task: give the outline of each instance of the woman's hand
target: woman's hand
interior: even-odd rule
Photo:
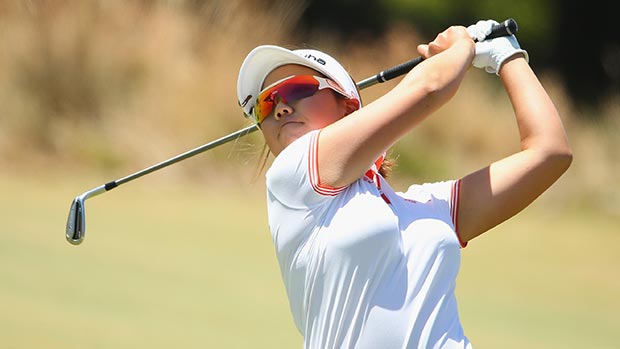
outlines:
[[[420,55],[426,59],[427,59],[444,51],[455,45],[464,45],[465,47],[469,47],[470,61],[473,60],[475,53],[475,45],[473,40],[467,31],[465,27],[459,26],[452,26],[437,35],[437,36],[431,43],[418,45],[417,49]]]

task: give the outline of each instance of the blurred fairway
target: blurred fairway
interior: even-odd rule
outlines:
[[[170,181],[148,178],[87,201],[87,237],[81,246],[71,246],[64,240],[64,226],[71,198],[105,181],[53,177],[43,180],[3,176],[0,181],[2,221],[0,235],[0,348],[7,348],[300,348],[302,340],[292,322],[266,222],[263,187],[251,188],[249,184],[235,189],[205,184],[175,185]],[[619,219],[589,212],[555,212],[537,204],[514,219],[471,243],[463,252],[463,262],[457,290],[463,325],[475,348],[616,348],[620,338],[620,286]]]

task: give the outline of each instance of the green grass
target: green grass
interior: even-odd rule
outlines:
[[[0,341],[3,348],[274,348],[301,347],[302,339],[293,325],[267,227],[262,185],[233,188],[211,184],[174,185],[162,176],[144,179],[87,201],[87,237],[81,246],[71,246],[64,240],[64,226],[71,198],[103,181],[53,177],[45,181],[4,176],[0,182],[2,220],[0,234]],[[476,348],[615,348],[620,338],[620,302],[618,218],[585,212],[557,212],[536,204],[524,213],[472,242],[463,252],[463,262],[457,290],[464,329]]]
[[[293,325],[267,227],[261,193],[224,190],[213,185],[173,188],[164,184],[149,188],[137,183],[86,201],[88,235],[81,246],[71,246],[64,239],[64,226],[71,199],[98,182],[73,184],[5,179],[0,186],[3,197],[0,207],[4,217],[0,239],[0,340],[5,348],[166,348],[174,347],[199,348],[300,347],[301,339]],[[143,179],[145,184],[154,184],[151,179]]]
[[[620,255],[617,250],[620,239],[620,219],[611,217],[580,212],[544,212],[542,205],[535,204],[530,209],[480,238],[471,242],[469,247],[463,251],[463,268],[459,278],[460,306],[465,329],[471,340],[481,348],[615,348],[620,338],[620,323],[617,314],[620,309],[620,282],[619,275]]]

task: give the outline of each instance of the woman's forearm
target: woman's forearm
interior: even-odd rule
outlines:
[[[513,106],[519,130],[522,150],[531,149],[555,155],[571,155],[570,149],[560,117],[552,101],[525,60],[519,56],[503,64],[500,75]]]

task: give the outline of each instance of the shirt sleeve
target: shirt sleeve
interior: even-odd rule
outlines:
[[[314,130],[296,140],[284,149],[276,158],[266,175],[267,187],[270,194],[283,204],[291,208],[309,208],[326,201],[344,191],[346,187],[335,188],[321,184],[319,180],[318,155],[318,140],[321,130]]]

